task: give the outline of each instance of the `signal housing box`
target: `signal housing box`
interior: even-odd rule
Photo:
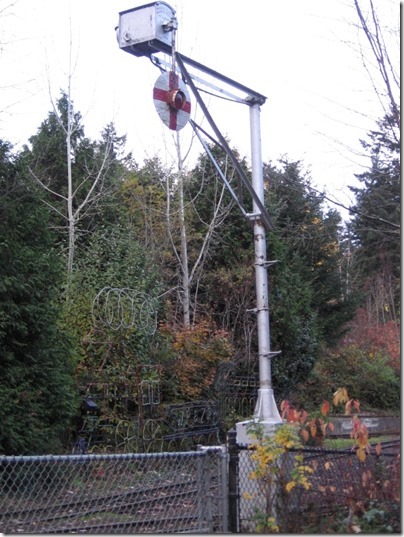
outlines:
[[[175,11],[167,2],[158,1],[124,11],[119,13],[119,25],[116,29],[118,43],[120,48],[125,51],[136,56],[148,56],[159,51],[167,52],[171,52],[172,40],[171,32],[173,23],[176,24]]]

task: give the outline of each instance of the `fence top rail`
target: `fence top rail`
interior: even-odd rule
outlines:
[[[290,448],[289,451],[292,452],[300,452],[306,455],[308,454],[317,455],[326,455],[330,454],[343,455],[351,455],[356,456],[355,446],[347,448],[342,448],[338,449],[325,447],[321,446],[317,447],[304,446],[297,448]],[[400,448],[401,444],[401,439],[393,440],[392,441],[380,442],[382,449],[381,456],[395,456],[395,453],[387,452],[386,454],[385,450],[388,449]],[[255,448],[254,444],[241,444],[237,443],[238,450],[254,450]],[[371,452],[370,455],[374,455]]]
[[[153,453],[133,453],[111,454],[81,454],[59,455],[22,455],[10,456],[0,455],[0,465],[26,463],[36,463],[41,462],[45,463],[58,462],[74,462],[118,460],[160,459],[180,458],[193,458],[204,457],[208,455],[209,451],[215,451],[215,449],[210,450],[192,451]]]

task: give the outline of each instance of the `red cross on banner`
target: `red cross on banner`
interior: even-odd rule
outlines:
[[[172,130],[178,131],[184,127],[188,121],[190,116],[191,106],[189,95],[187,88],[183,81],[179,78],[177,74],[173,72],[167,72],[160,75],[155,84],[153,91],[153,99],[157,112],[164,123],[167,126]]]

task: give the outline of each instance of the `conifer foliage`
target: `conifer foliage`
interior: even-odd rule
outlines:
[[[53,240],[48,227],[48,212],[35,195],[27,189],[22,180],[20,165],[11,157],[11,148],[6,142],[0,142],[0,151],[0,360],[1,375],[0,386],[0,452],[7,454],[22,454],[43,453],[60,449],[60,435],[67,426],[75,410],[72,373],[73,365],[69,340],[57,321],[60,313],[57,305],[61,282],[60,260],[52,247]]]

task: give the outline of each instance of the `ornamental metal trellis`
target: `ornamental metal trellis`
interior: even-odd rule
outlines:
[[[136,327],[144,334],[150,336],[154,334],[157,328],[157,299],[145,293],[129,288],[120,288],[104,287],[96,296],[93,302],[92,312],[94,324],[102,324],[114,330]]]

